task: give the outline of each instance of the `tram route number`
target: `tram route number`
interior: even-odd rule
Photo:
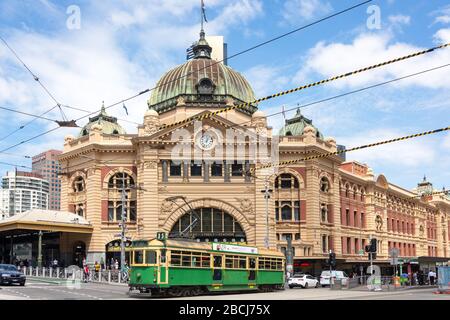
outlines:
[[[193,306],[186,305],[185,307],[181,307],[179,313],[181,315],[190,315],[205,316],[208,318],[216,314],[219,314],[227,316],[233,316],[237,315],[247,317],[254,315],[270,315],[270,305],[224,305],[223,309],[211,307],[207,307]]]

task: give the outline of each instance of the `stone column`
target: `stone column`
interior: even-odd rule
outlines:
[[[204,173],[204,182],[208,182],[210,181],[209,177],[210,179],[210,163],[208,161],[204,161],[203,163]]]
[[[224,162],[224,182],[229,182],[231,181],[230,176],[230,172],[231,166],[228,162]]]
[[[155,238],[157,233],[159,231],[159,216],[160,212],[159,208],[158,189],[158,161],[155,154],[144,159],[143,159],[139,168],[139,183],[141,183],[144,190],[138,191],[138,196],[139,210],[137,214],[141,224],[141,231],[138,235],[142,238],[147,239]],[[163,177],[165,171],[167,174],[167,161],[162,161],[163,171]],[[164,170],[164,163],[166,163],[166,170]]]
[[[102,212],[101,195],[102,191],[101,170],[95,168],[91,168],[87,171],[86,186],[86,190],[90,190],[86,194],[86,205],[85,212],[86,218],[92,225],[94,229],[90,241],[86,245],[87,256],[86,259],[88,264],[95,263],[95,260],[105,252],[105,243],[102,231]]]
[[[163,183],[167,183],[168,181],[168,161],[166,160],[162,160],[162,181]]]

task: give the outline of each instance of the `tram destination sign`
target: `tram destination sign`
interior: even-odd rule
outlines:
[[[251,254],[258,254],[258,249],[254,247],[250,247],[234,245],[225,244],[217,243],[213,243],[213,250],[217,251],[228,252],[240,253]]]

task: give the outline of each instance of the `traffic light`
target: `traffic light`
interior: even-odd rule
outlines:
[[[329,256],[328,263],[331,267],[336,267],[336,254],[334,252],[330,252]]]
[[[370,251],[373,253],[376,253],[377,251],[377,240],[376,238],[372,238],[371,241],[370,247],[371,247]]]

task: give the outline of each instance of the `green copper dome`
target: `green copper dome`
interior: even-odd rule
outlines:
[[[222,107],[232,100],[236,104],[250,102],[256,100],[253,90],[247,80],[238,72],[225,65],[210,58],[212,49],[208,44],[204,37],[204,33],[201,33],[200,40],[193,46],[194,58],[179,66],[167,72],[159,81],[148,102],[149,108],[156,110],[159,114],[174,109],[178,103],[180,98],[182,98],[187,107],[200,104],[207,104],[217,107]],[[248,107],[239,110],[249,114],[253,114],[257,110],[256,105],[249,105]]]
[[[324,138],[323,134],[319,130],[318,128],[313,125],[311,120],[307,118],[302,115],[300,109],[298,109],[296,114],[293,118],[286,120],[285,126],[280,130],[279,135],[282,136],[300,136],[304,134],[304,129],[308,126],[315,128],[317,133],[316,132],[317,137],[323,140]]]
[[[96,116],[92,118],[89,118],[89,122],[84,126],[80,132],[79,137],[88,136],[93,126],[97,124],[102,127],[102,133],[107,134],[126,134],[125,130],[117,123],[117,118],[109,116],[106,112],[104,105],[103,105],[100,113]]]

